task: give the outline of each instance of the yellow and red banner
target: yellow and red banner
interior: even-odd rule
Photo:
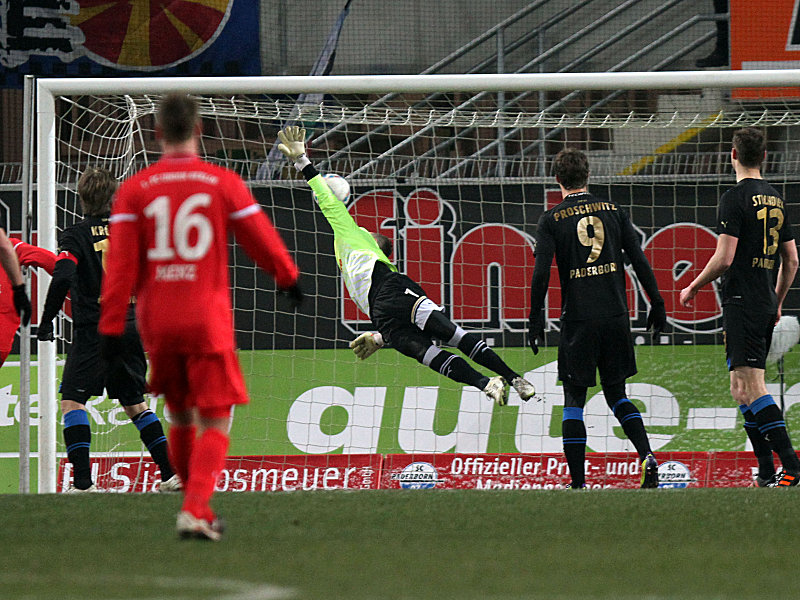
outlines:
[[[0,3],[0,87],[17,87],[23,75],[54,76],[223,75],[260,75],[259,42],[259,3],[246,0],[76,0],[54,4],[51,0],[6,0]]]

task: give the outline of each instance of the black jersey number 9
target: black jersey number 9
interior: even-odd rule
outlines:
[[[592,248],[586,262],[591,263],[595,261],[600,255],[604,246],[605,235],[603,223],[601,219],[596,216],[585,216],[578,221],[577,226],[577,234],[579,242],[584,246]]]
[[[778,208],[773,208],[768,212],[767,206],[762,208],[755,214],[759,220],[763,220],[764,234],[764,239],[763,250],[765,255],[772,255],[776,253],[779,243],[779,233],[784,221],[783,211]],[[777,221],[774,227],[768,228],[768,220],[774,217]]]

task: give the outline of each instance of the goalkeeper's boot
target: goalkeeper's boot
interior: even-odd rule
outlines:
[[[179,539],[184,540],[195,539],[211,541],[220,541],[225,528],[223,521],[216,517],[213,521],[198,518],[187,511],[181,511],[177,516],[176,531]]]
[[[800,481],[800,474],[796,473],[791,473],[784,470],[775,476],[775,478],[766,487],[783,488],[797,486]]]
[[[507,404],[509,391],[504,378],[500,376],[496,376],[491,378],[486,386],[483,390],[487,396],[499,405],[504,406]]]
[[[658,470],[658,464],[652,453],[647,455],[642,463],[641,482],[640,488],[657,488],[659,483]]]
[[[771,485],[777,478],[779,474],[775,473],[768,477],[761,477],[760,475],[756,475],[754,482],[754,487],[764,488],[767,487],[771,487]]]
[[[519,396],[521,400],[526,401],[533,397],[535,394],[535,386],[521,377],[516,377],[511,382],[511,384]]]
[[[180,477],[176,474],[165,481],[160,482],[158,488],[159,492],[164,493],[170,493],[179,492],[183,489],[182,484]]]
[[[100,491],[94,483],[87,488],[83,489],[75,487],[74,485],[70,485],[68,489],[63,493],[70,494],[97,493]]]

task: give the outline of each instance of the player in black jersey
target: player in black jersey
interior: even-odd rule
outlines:
[[[545,323],[543,309],[554,255],[558,266],[562,295],[561,330],[558,357],[558,369],[565,396],[562,426],[563,445],[572,480],[569,488],[585,487],[585,457],[586,431],[583,418],[587,389],[596,384],[595,375],[598,370],[606,401],[639,454],[642,465],[641,487],[658,487],[658,466],[652,452],[640,412],[626,396],[626,379],[637,372],[628,313],[623,253],[630,261],[651,303],[647,324],[657,337],[666,323],[664,302],[658,290],[653,272],[642,251],[638,237],[626,212],[613,202],[587,192],[589,169],[586,155],[572,148],[560,151],[554,161],[554,173],[561,189],[563,201],[540,217],[536,237],[536,258],[531,287],[531,311],[529,327],[529,340],[534,353],[538,352],[537,339],[543,339]]]
[[[113,175],[105,169],[88,168],[78,181],[78,192],[85,218],[64,230],[61,236],[58,257],[38,328],[38,341],[53,341],[53,322],[69,291],[71,295],[73,326],[73,339],[64,368],[60,390],[64,429],[63,433],[69,459],[73,467],[73,492],[98,491],[92,480],[89,455],[91,432],[85,404],[93,396],[101,395],[106,388],[109,397],[119,400],[125,412],[139,430],[141,438],[161,472],[160,491],[178,491],[181,483],[169,464],[166,439],[160,421],[144,402],[146,360],[136,327],[133,304],[129,309],[127,326],[120,342],[119,356],[109,363],[101,359],[101,341],[97,329],[99,318],[99,300],[103,270],[103,254],[107,247],[108,225],[111,201],[118,184]]]
[[[766,143],[761,130],[746,127],[734,133],[731,160],[736,173],[737,185],[723,194],[719,202],[717,248],[703,270],[692,283],[681,291],[680,300],[687,307],[702,287],[720,277],[727,364],[730,371],[730,390],[744,417],[744,425],[759,466],[756,484],[762,487],[787,487],[797,485],[800,478],[800,462],[792,446],[782,414],[765,386],[765,367],[774,325],[780,317],[782,304],[798,269],[798,255],[783,197],[761,176],[761,166],[766,154]],[[784,470],[776,475],[772,452],[778,454]]]

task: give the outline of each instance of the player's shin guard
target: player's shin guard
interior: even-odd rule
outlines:
[[[643,422],[641,414],[634,404],[628,398],[621,398],[611,407],[613,412],[623,429],[626,435],[633,444],[637,451],[641,461],[651,452],[650,445]]]
[[[753,452],[758,461],[758,474],[760,478],[767,480],[773,477],[775,473],[775,469],[772,450],[759,429],[755,417],[747,405],[740,405],[739,408],[744,418],[744,422],[743,426],[753,448]]]
[[[132,418],[132,421],[139,431],[140,437],[143,443],[147,448],[153,460],[159,466],[162,482],[170,479],[174,474],[168,457],[167,440],[160,421],[155,413],[147,409]]]
[[[90,454],[91,433],[88,416],[85,410],[77,409],[67,412],[64,416],[64,426],[63,435],[69,460],[73,468],[74,486],[79,489],[88,489],[93,483],[91,475]]]
[[[782,463],[785,470],[794,474],[800,473],[800,462],[792,446],[781,411],[774,401],[771,395],[767,394],[757,399],[750,404],[749,408],[754,416],[761,433],[772,449],[778,456]]]
[[[578,407],[565,407],[563,411],[562,430],[562,440],[564,452],[569,468],[573,487],[581,488],[585,482],[585,461],[586,431],[583,416],[583,409]]]
[[[172,425],[169,430],[169,443],[168,448],[170,463],[183,482],[187,482],[189,478],[189,466],[190,458],[192,454],[196,435],[196,427],[193,425],[179,426],[181,425]]]
[[[228,435],[220,430],[208,427],[196,441],[189,463],[189,477],[184,485],[185,495],[182,510],[189,512],[197,518],[213,521],[215,516],[210,507],[209,503],[215,487],[217,477],[224,467],[229,441]]]
[[[468,333],[458,326],[456,332],[448,343],[455,346],[471,360],[482,366],[503,377],[509,382],[519,376],[475,333]]]
[[[463,359],[449,352],[440,349],[434,346],[430,346],[423,358],[422,363],[443,375],[457,382],[473,386],[482,391],[488,382],[488,377],[482,375],[474,369]]]

